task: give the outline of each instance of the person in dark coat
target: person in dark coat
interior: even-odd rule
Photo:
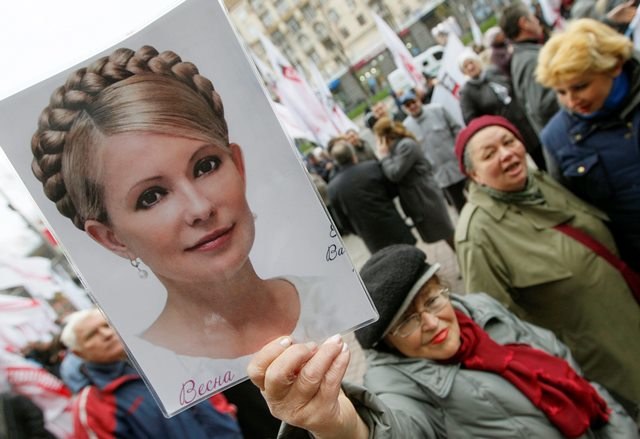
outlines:
[[[331,214],[341,232],[352,232],[358,235],[363,240],[369,251],[373,253],[391,244],[403,243],[413,245],[417,241],[401,217],[393,202],[393,198],[398,194],[394,184],[385,177],[379,163],[373,160],[359,162],[350,144],[345,141],[338,141],[333,146],[331,154],[338,165],[338,170],[335,176],[328,185],[329,205]]]
[[[412,220],[423,241],[427,243],[432,243],[444,239],[454,251],[453,235],[454,228],[447,209],[447,205],[442,192],[434,177],[432,166],[424,156],[422,150],[415,137],[403,124],[384,117],[377,121],[373,128],[378,140],[378,152],[383,172],[387,178],[398,185],[398,192],[401,206],[404,211]]]
[[[4,392],[0,394],[0,438],[23,439],[55,439],[55,436],[46,429],[44,423],[44,417],[40,408],[25,396],[8,392]]]
[[[538,135],[544,126],[558,110],[558,104],[553,90],[543,86],[535,81],[534,72],[537,65],[538,54],[545,36],[543,28],[538,19],[530,10],[528,6],[521,2],[514,2],[503,10],[500,20],[500,26],[507,38],[511,41],[513,49],[511,60],[511,77],[514,93],[517,100],[522,106],[532,127]]]
[[[517,102],[513,93],[511,82],[509,78],[499,73],[497,69],[483,67],[480,57],[470,50],[466,50],[458,57],[458,64],[461,71],[468,79],[461,89],[460,94],[460,105],[464,120],[467,124],[472,120],[483,115],[496,115],[504,117],[516,126],[525,139],[527,151],[539,169],[546,170],[546,164],[540,140],[519,103]]]

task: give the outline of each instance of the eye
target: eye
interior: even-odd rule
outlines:
[[[217,156],[209,156],[200,160],[195,164],[194,169],[194,177],[199,177],[210,173],[214,171],[219,167],[221,163],[221,159]]]
[[[485,160],[490,159],[494,154],[494,150],[492,149],[490,150],[486,150],[484,154],[482,155],[482,159]]]
[[[138,198],[136,204],[136,209],[147,209],[153,206],[159,202],[167,193],[165,189],[158,187],[153,187],[145,190]]]

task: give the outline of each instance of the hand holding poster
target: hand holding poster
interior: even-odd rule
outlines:
[[[375,319],[374,309],[290,143],[285,136],[219,4],[199,0],[184,3],[131,38],[81,64],[0,103],[0,141],[100,305],[123,340],[128,351],[166,413],[174,414],[246,378],[246,366],[253,352],[280,335],[292,334],[296,341],[321,340],[335,333],[347,331]],[[168,30],[181,29],[178,38]],[[25,145],[32,135],[31,149]]]

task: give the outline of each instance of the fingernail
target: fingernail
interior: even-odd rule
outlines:
[[[324,344],[332,344],[330,343],[338,344],[342,342],[342,337],[338,334],[337,334],[330,337],[326,340],[325,340]]]
[[[348,344],[345,342],[342,347],[341,352],[342,353],[346,352],[348,349]]]
[[[285,337],[279,341],[279,344],[283,347],[289,347],[292,343],[291,339],[289,337]]]

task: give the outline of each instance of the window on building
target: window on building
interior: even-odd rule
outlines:
[[[359,24],[361,25],[365,25],[366,23],[366,19],[363,14],[359,14],[356,18]]]
[[[294,17],[290,18],[286,21],[286,24],[290,31],[295,33],[296,32],[300,31],[301,28],[299,23]]]
[[[335,50],[336,46],[335,42],[330,38],[326,38],[322,40],[322,44],[328,51],[332,51]]]
[[[298,37],[298,43],[303,50],[307,50],[311,46],[311,42],[309,38],[305,35],[304,34],[300,34]]]
[[[343,38],[345,39],[349,37],[350,35],[349,31],[344,27],[341,27],[339,30],[342,37]]]
[[[316,15],[316,9],[310,4],[312,3],[306,3],[301,9],[301,11],[306,21],[312,21],[315,19]]]
[[[290,6],[287,0],[275,0],[274,5],[278,13],[281,15],[285,14],[288,10]]]
[[[330,8],[327,12],[327,16],[329,20],[335,23],[337,23],[340,19],[340,17],[336,10],[332,8]]]
[[[315,50],[311,50],[307,52],[307,54],[309,58],[314,64],[319,65],[321,64],[321,59],[320,57]]]
[[[318,22],[313,25],[314,32],[320,37],[322,38],[327,36],[328,34],[326,26],[322,23]]]
[[[271,33],[271,40],[274,44],[278,46],[282,46],[283,45],[285,41],[285,37],[283,33],[281,31],[277,30]]]
[[[264,4],[263,0],[250,0],[250,4],[254,10],[259,11],[263,10],[264,8]]]
[[[260,14],[260,19],[265,27],[271,27],[275,22],[272,14],[267,10]]]

